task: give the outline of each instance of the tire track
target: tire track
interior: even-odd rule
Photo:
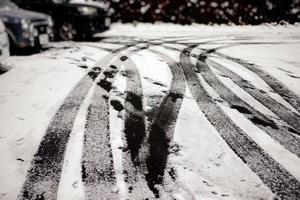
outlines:
[[[216,75],[212,71],[209,66],[210,65],[214,66],[217,64],[214,62],[208,62],[205,57],[200,53],[197,62],[196,67],[198,71],[209,85],[219,94],[221,98],[229,104],[231,108],[238,110],[240,112],[253,123],[268,134],[286,148],[295,154],[300,158],[300,139],[284,128],[280,126],[276,125],[276,123],[270,119],[265,115],[261,113],[240,98],[220,81]]]
[[[127,83],[127,88],[125,106],[126,113],[125,124],[125,135],[127,140],[127,144],[134,167],[129,163],[124,164],[126,170],[124,173],[126,177],[125,180],[130,185],[128,188],[130,194],[136,194],[132,197],[136,198],[137,191],[132,191],[136,188],[132,187],[138,185],[143,187],[143,178],[139,172],[140,170],[144,176],[147,170],[145,168],[145,150],[143,150],[142,143],[146,135],[145,128],[145,117],[143,112],[142,99],[143,94],[141,84],[140,76],[137,69],[134,64],[129,58],[129,55],[125,55],[119,58],[123,62],[126,69]],[[109,129],[99,125],[108,124],[108,121],[103,122],[103,119],[108,119],[108,101],[105,102],[101,101],[100,105],[106,104],[105,109],[101,108],[101,109],[107,115],[102,117],[102,122],[99,119],[91,121],[98,121],[98,128],[97,129],[107,132],[105,140],[104,138],[98,139],[97,145],[104,140],[107,144],[109,139],[108,133]],[[99,81],[99,85],[108,93],[109,93],[116,72],[112,74],[105,71],[103,74],[107,74],[111,80],[107,82],[106,78]],[[101,194],[95,194],[100,189],[107,191],[110,189],[99,188],[87,193],[94,194],[92,198],[88,197],[89,199],[93,199]],[[95,177],[95,174],[89,173],[86,172],[85,161],[83,161],[83,179],[84,181],[87,174],[92,174],[92,177]],[[113,177],[111,161],[104,169],[111,169],[108,173],[107,177]],[[111,153],[107,153],[100,160],[110,157],[111,159]],[[89,126],[95,129],[97,125],[93,124]],[[89,110],[99,110],[100,108],[98,107]],[[103,95],[108,99],[109,94]],[[138,49],[144,49],[149,47],[141,47]],[[149,192],[146,196],[153,196]],[[94,162],[93,164],[89,164],[89,166],[95,166]],[[103,182],[109,182],[106,178]],[[95,179],[89,182],[95,183]],[[112,194],[106,194],[107,198]],[[108,184],[107,188],[112,188]],[[96,185],[104,185],[99,183]],[[143,192],[147,192],[146,188]],[[139,171],[134,168],[137,167]],[[102,91],[102,97],[104,91]],[[85,146],[91,146],[90,144]],[[99,171],[98,169],[93,171]],[[98,97],[98,102],[100,97]],[[94,141],[95,139],[90,140]],[[126,161],[126,154],[125,159]]]
[[[135,166],[140,166],[144,160],[141,158],[139,158],[139,151],[142,146],[143,141],[146,135],[146,131],[145,118],[143,106],[143,91],[142,87],[141,78],[138,70],[134,63],[130,60],[125,61],[125,75],[127,79],[126,93],[125,102],[125,123],[124,132],[126,137],[128,148],[130,152],[131,158]]]
[[[279,125],[273,123],[275,122],[268,120],[264,120],[267,116],[261,116],[262,114],[256,111],[255,111],[253,107],[240,104],[231,105],[235,109],[242,113],[255,124],[265,131],[267,133],[274,139],[277,141],[287,149],[295,154],[300,158],[300,149],[299,142],[300,144],[300,139],[293,134],[297,134],[296,130],[292,128]],[[214,50],[208,50],[198,56],[192,53],[191,54],[192,57],[196,57],[198,61],[198,69],[201,64],[201,60],[206,60],[209,53],[214,53]],[[231,71],[217,63],[209,59],[209,64],[220,71],[224,68],[223,73],[228,74],[228,73],[232,73]],[[228,98],[229,94],[233,92],[225,88],[222,89],[218,88],[218,94],[221,95],[223,99]],[[165,46],[163,47],[171,50],[180,51],[180,49],[172,47]],[[274,103],[278,106],[282,107],[283,105],[279,104],[277,101],[273,100],[272,103]],[[212,78],[210,76],[206,81],[210,82],[210,85],[215,85],[211,81],[207,81]],[[236,102],[231,99],[226,101],[230,104],[230,102]],[[256,88],[253,86],[246,87],[251,89]],[[255,116],[249,116],[249,114],[256,114]],[[213,88],[217,91],[217,86]],[[196,69],[198,73],[201,70]],[[288,108],[283,107],[284,110]],[[221,86],[217,83],[218,87]],[[242,79],[240,82],[244,82]],[[228,92],[223,92],[226,91]]]
[[[285,85],[268,73],[262,70],[260,66],[254,64],[248,63],[248,62],[241,59],[234,58],[224,54],[217,52],[217,50],[233,46],[237,46],[235,45],[227,45],[225,46],[224,46],[212,49],[201,49],[206,52],[205,53],[205,54],[209,54],[213,53],[229,60],[237,63],[249,70],[251,71],[263,80],[278,94],[299,112],[300,108],[300,99],[298,95],[297,95],[286,87]],[[300,120],[300,116],[296,113],[287,108],[283,107],[283,112],[288,112],[288,115],[286,117],[289,122],[290,125],[294,127],[297,131],[297,134],[300,134],[299,129],[300,125],[299,120]],[[280,109],[275,109],[278,110],[278,111],[279,116],[284,115],[284,113],[280,112]],[[273,102],[281,106],[281,104],[276,101]],[[205,57],[208,55],[204,55]]]
[[[116,52],[126,49],[128,47],[123,47],[115,50],[115,53],[107,55],[97,63],[95,65],[79,82],[68,95],[53,117],[37,150],[31,162],[31,165],[27,173],[26,178],[20,193],[17,198],[20,199],[56,199],[58,187],[62,170],[64,159],[64,154],[69,137],[72,130],[74,121],[81,105],[85,98],[94,81],[98,76],[102,70],[101,67],[111,60],[114,56]]]
[[[85,195],[87,199],[118,199],[116,192],[112,191],[112,190],[115,185],[115,178],[112,155],[112,152],[110,144],[109,117],[109,111],[108,96],[111,86],[111,82],[106,81],[109,78],[113,79],[118,70],[113,64],[104,71],[105,78],[100,80],[95,88],[91,103],[88,109],[87,119],[84,136],[84,143],[82,163],[82,179],[84,183],[86,192]]]
[[[124,127],[125,140],[124,142],[126,150],[123,154],[124,163],[123,161],[125,180],[128,186],[129,199],[154,199],[153,193],[149,189],[146,182],[145,175],[147,171],[145,163],[146,156],[147,150],[147,144],[144,143],[147,136],[146,129],[146,123],[143,105],[143,92],[140,74],[135,64],[131,59],[127,59],[124,63],[125,71],[124,75],[126,79],[125,112]]]
[[[268,96],[265,92],[258,90],[252,84],[245,80],[244,80],[238,75],[234,72],[217,63],[210,60],[210,63],[213,64],[212,66],[222,72],[225,76],[229,77],[232,81],[251,95],[279,117],[288,124],[294,128],[294,129],[291,128],[288,130],[298,135],[300,135],[300,116],[272,98]]]
[[[141,173],[146,176],[146,179],[149,187],[156,197],[159,197],[159,192],[155,186],[161,184],[165,171],[167,161],[167,157],[169,153],[169,145],[172,140],[174,128],[184,94],[185,90],[185,84],[183,72],[178,64],[168,61],[173,77],[169,94],[164,99],[158,110],[158,112],[151,122],[147,132],[146,133],[145,116],[143,110],[143,94],[140,76],[138,70],[132,61],[128,60],[125,64],[127,80],[127,89],[125,105],[125,134],[127,139],[127,143],[134,166],[138,168]],[[133,184],[139,177],[131,178],[133,172],[127,172],[127,181]],[[161,53],[153,50],[154,53],[166,60],[168,58]],[[163,151],[156,151],[160,149]]]
[[[150,150],[149,151],[149,155],[146,160],[147,170],[148,168],[148,173],[146,176],[149,188],[153,191],[156,197],[159,197],[159,192],[156,187],[156,185],[160,185],[163,183],[163,179],[165,171],[167,164],[167,159],[170,152],[170,146],[173,140],[173,136],[176,123],[183,99],[185,92],[186,87],[184,75],[180,65],[173,61],[167,56],[155,50],[150,51],[154,53],[163,59],[168,64],[172,74],[172,78],[171,85],[169,92],[164,99],[152,121],[151,125],[149,128],[149,135],[148,142]]]
[[[240,45],[244,45],[242,44],[236,44],[234,45],[228,45],[219,47],[212,49],[201,49],[204,51],[208,54],[209,54],[213,53],[229,60],[237,63],[251,71],[263,80],[278,94],[299,112],[300,112],[300,100],[299,96],[289,89],[282,83],[267,72],[261,69],[261,67],[255,64],[250,63],[241,59],[235,58],[216,51],[219,50],[230,47]]]
[[[234,58],[220,53],[215,52],[217,54],[241,65],[248,69],[254,73],[267,83],[271,88],[285,100],[291,105],[300,113],[300,99],[298,95],[297,95],[286,87],[285,85],[268,73],[259,68],[261,68],[261,67],[254,64],[251,64],[243,60]]]
[[[186,85],[185,78],[182,68],[175,60],[166,54],[159,51],[152,49],[148,50],[153,53],[157,56],[161,58],[169,67],[171,71],[173,77],[177,77],[172,79],[171,86],[172,89],[172,83],[177,84],[177,90],[180,90],[179,94],[183,94],[182,99],[178,99],[173,105],[173,109],[169,109],[172,110],[171,115],[169,121],[168,120],[169,125],[164,125],[170,128],[166,129],[166,134],[170,141],[168,145],[168,154],[175,153],[177,148],[180,148],[173,141],[175,128],[180,110],[182,106],[182,104],[186,89]],[[160,198],[165,199],[174,199],[173,195],[176,193],[181,193],[184,199],[194,200],[195,198],[191,191],[182,183],[178,180],[178,176],[177,171],[167,157],[167,162],[165,167],[162,187],[160,187]],[[153,115],[155,116],[149,119],[153,122],[158,115]],[[156,111],[159,108],[155,108]],[[162,115],[161,118],[165,118]],[[168,118],[169,116],[165,117]]]
[[[100,79],[94,92],[94,93],[87,117],[85,134],[83,155],[82,162],[82,177],[85,184],[86,194],[87,199],[118,199],[118,195],[116,191],[113,191],[114,186],[116,185],[116,181],[114,169],[112,150],[110,142],[109,103],[109,98],[113,83],[117,74],[120,70],[121,63],[124,62],[137,50],[143,49],[143,47],[138,47],[136,50],[129,52],[126,56],[121,53],[118,54],[118,60],[115,62],[120,62],[119,64],[115,63],[111,65],[102,73],[104,77]]]
[[[268,155],[251,139],[238,127],[234,123],[213,100],[203,87],[199,79],[193,69],[194,68],[189,59],[190,52],[197,46],[193,45],[184,49],[180,56],[182,67],[190,90],[199,107],[213,126],[214,126],[221,136],[230,147],[243,161],[254,172],[259,176],[264,184],[269,187],[276,196],[282,199],[296,200],[300,195],[300,183]]]
[[[73,124],[78,111],[90,88],[94,80],[100,74],[100,68],[96,67],[86,75],[83,78],[69,94],[54,116],[46,131],[44,136],[33,159],[21,192],[18,197],[18,199],[56,199],[56,195],[60,178],[64,158],[64,154],[69,137],[72,130]]]

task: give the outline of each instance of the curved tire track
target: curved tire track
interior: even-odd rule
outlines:
[[[17,199],[56,199],[57,192],[63,165],[64,158],[64,154],[69,137],[72,130],[74,121],[81,105],[85,98],[94,81],[98,76],[102,70],[101,67],[111,60],[117,52],[124,50],[129,47],[125,46],[115,50],[113,54],[109,54],[99,61],[79,82],[68,95],[53,117],[37,150],[31,162],[31,165],[27,173],[26,178],[20,193]]]
[[[115,177],[113,163],[112,152],[110,144],[109,117],[109,109],[108,96],[111,86],[107,79],[109,78],[113,79],[118,70],[113,64],[108,69],[104,71],[105,78],[100,80],[95,88],[91,103],[88,109],[88,112],[84,137],[84,144],[82,162],[82,179],[84,183],[86,192],[85,195],[87,199],[117,199],[117,194],[111,190],[115,185]]]
[[[127,79],[126,93],[125,104],[125,126],[124,130],[129,150],[130,150],[131,158],[135,165],[138,166],[140,165],[143,159],[139,157],[139,151],[142,146],[143,141],[146,135],[146,131],[145,118],[143,106],[143,91],[142,87],[141,78],[138,70],[134,63],[129,59],[125,64],[125,72]]]
[[[300,97],[290,90],[282,83],[271,75],[264,71],[258,66],[254,64],[251,64],[243,60],[235,58],[222,54],[218,52],[215,52],[215,54],[219,55],[227,59],[237,63],[243,66],[248,69],[254,73],[267,83],[272,89],[291,105],[299,112],[300,112]]]
[[[300,183],[268,155],[252,140],[238,127],[234,123],[214,101],[210,95],[205,90],[193,69],[194,68],[189,59],[190,52],[196,46],[194,45],[183,50],[180,57],[181,59],[181,64],[190,90],[199,107],[213,126],[214,126],[221,136],[230,147],[242,160],[254,172],[259,176],[264,184],[269,187],[276,196],[282,199],[296,200],[300,195]]]
[[[64,154],[69,137],[72,130],[73,124],[78,111],[90,88],[94,80],[100,73],[99,68],[96,67],[83,78],[69,94],[54,116],[46,131],[44,136],[33,159],[20,195],[19,194],[18,199],[56,199],[56,195],[60,178],[64,158]]]
[[[130,151],[132,160],[135,166],[138,167],[141,173],[145,175],[149,187],[156,197],[159,197],[159,192],[155,186],[162,184],[169,152],[169,145],[172,140],[176,121],[185,91],[186,86],[185,85],[184,75],[180,66],[174,62],[167,61],[173,76],[170,91],[161,104],[157,112],[149,126],[147,135],[145,123],[145,116],[143,110],[143,94],[141,82],[141,78],[137,69],[132,61],[128,60],[125,64],[127,80],[127,94],[125,104],[125,133],[127,140],[128,147]],[[165,60],[171,60],[167,56],[157,51],[150,50]],[[128,176],[132,173],[129,173]]]
[[[238,75],[234,72],[215,62],[210,62],[215,64],[212,66],[214,67],[220,71],[226,76],[227,76],[236,84],[243,89],[270,110],[274,113],[284,121],[295,129],[295,130],[291,129],[289,130],[296,134],[300,135],[300,117],[299,115],[283,105],[267,95],[265,92],[257,90],[252,84],[245,80],[244,80]]]
[[[203,57],[200,53],[196,66],[198,70],[207,83],[219,94],[221,98],[227,102],[231,107],[231,108],[236,109],[257,126],[263,130],[287,149],[294,153],[300,158],[300,139],[295,136],[290,132],[280,126],[277,126],[274,121],[273,121],[263,114],[258,111],[250,105],[241,99],[222,83],[212,71],[209,66],[210,65],[214,66],[218,64],[211,61],[209,62],[205,59],[201,61]]]
[[[233,96],[232,91],[225,88],[219,83],[219,80],[215,80],[216,77],[205,76],[205,74],[210,73],[209,71],[207,72],[202,72],[203,76],[217,92],[218,89],[218,94],[234,108],[245,114],[246,117],[267,133],[274,139],[277,141],[287,149],[293,153],[300,157],[300,149],[299,142],[300,144],[300,139],[293,134],[298,133],[292,128],[274,124],[274,122],[267,119],[267,117],[256,111],[251,106],[247,106],[242,100],[238,100],[237,98]],[[204,64],[205,64],[203,69],[205,69],[205,66],[209,60],[209,65],[217,69],[222,72],[229,77],[228,74],[232,73],[231,71],[217,63],[207,59],[207,54],[214,53],[214,49],[212,50],[207,50],[199,55],[191,54],[192,57],[196,57],[198,61],[197,71],[198,72],[202,71],[198,68]],[[177,51],[180,51],[180,49],[172,47],[164,46],[165,48]],[[277,106],[281,107],[284,105],[279,104],[277,101],[273,100]],[[243,80],[240,80],[241,84],[239,86],[243,86],[244,82]],[[246,88],[254,88],[254,86],[249,86]],[[201,60],[206,61],[206,63],[201,63]],[[249,116],[250,113],[255,115],[253,116]],[[218,88],[222,86],[222,89]],[[286,109],[285,107],[282,109]],[[195,47],[195,45],[192,46]]]
[[[109,98],[111,89],[117,73],[119,72],[121,63],[130,60],[130,56],[136,51],[143,49],[145,47],[137,47],[137,49],[129,52],[125,55],[119,52],[117,62],[122,62],[118,65],[111,65],[103,72],[104,78],[101,78],[97,84],[92,101],[87,118],[82,163],[82,171],[83,181],[85,184],[87,199],[117,199],[118,197],[117,193],[113,189],[116,184],[112,153],[110,142],[109,107]]]
[[[172,77],[171,86],[169,92],[164,99],[152,121],[149,131],[148,144],[150,145],[149,156],[146,161],[148,172],[146,176],[147,181],[150,188],[154,193],[159,198],[159,192],[155,186],[163,184],[163,179],[167,163],[167,160],[169,153],[170,144],[172,143],[174,130],[185,92],[186,87],[184,75],[180,65],[175,62],[171,61],[170,62],[171,58],[155,50],[150,50],[156,54],[167,62],[172,73]]]
[[[126,76],[127,81],[126,87],[125,108],[124,132],[126,140],[124,142],[127,151],[124,151],[123,156],[124,161],[123,161],[125,180],[128,186],[129,199],[134,199],[138,200],[147,198],[152,199],[154,198],[153,193],[148,189],[147,183],[145,179],[146,169],[145,161],[147,150],[146,146],[148,146],[144,143],[146,136],[146,130],[145,117],[143,105],[143,92],[140,74],[135,64],[131,59],[127,59],[124,63],[125,71],[124,76]]]

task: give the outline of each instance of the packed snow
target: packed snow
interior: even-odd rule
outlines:
[[[89,70],[101,63],[110,52],[106,50],[119,48],[127,41],[140,41],[141,46],[146,45],[146,41],[151,39],[155,46],[149,48],[164,53],[176,62],[180,62],[180,52],[166,48],[170,47],[184,50],[185,44],[200,43],[199,48],[211,49],[216,48],[220,53],[254,63],[283,83],[289,89],[300,97],[300,29],[299,25],[274,26],[270,25],[252,26],[208,26],[195,24],[187,26],[158,23],[159,24],[115,24],[109,31],[97,35],[105,40],[97,42],[68,42],[51,44],[48,51],[29,56],[11,56],[2,61],[10,70],[0,76],[0,119],[1,123],[0,134],[0,200],[16,199],[21,190],[33,157],[46,130],[53,116],[68,94]],[[236,154],[227,144],[197,105],[189,89],[187,87],[176,123],[172,144],[178,147],[177,151],[169,155],[167,168],[171,166],[176,170],[180,187],[170,189],[172,198],[177,199],[241,199],[245,200],[274,199],[274,194],[262,181]],[[82,200],[85,196],[84,184],[81,175],[81,160],[86,116],[93,92],[98,85],[94,83],[80,108],[67,146],[57,198],[61,200]],[[149,112],[161,102],[163,96],[171,88],[172,74],[166,61],[146,48],[133,54],[130,58],[136,66],[141,76],[144,112]],[[251,122],[242,114],[225,104],[216,92],[198,75],[205,88],[214,99],[219,99],[218,105],[236,124],[266,152],[294,177],[300,182],[299,157],[288,150]],[[124,110],[118,112],[110,105],[110,143],[112,150],[116,181],[115,192],[119,195],[119,199],[129,199],[129,195],[123,172],[122,149],[124,141]],[[299,114],[294,108],[279,95],[273,93],[267,83],[251,71],[215,54],[211,59],[223,65],[268,94],[278,102]],[[221,82],[243,100],[274,120],[279,120],[278,116],[230,80],[215,69],[213,71]],[[113,87],[111,99],[117,99],[124,105],[124,95],[115,95],[126,93],[126,81],[122,73],[125,65],[116,59],[107,61],[106,65],[116,64],[121,66],[121,73],[117,74]],[[176,39],[180,40],[179,44],[167,44]],[[192,53],[200,53],[202,49],[195,49]],[[195,59],[191,58],[194,64]]]

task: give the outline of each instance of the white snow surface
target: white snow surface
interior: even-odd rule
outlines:
[[[67,50],[59,49],[61,50],[54,49],[38,55],[17,57],[8,58],[5,62],[12,66],[12,69],[0,77],[0,119],[1,123],[0,138],[0,150],[1,154],[0,158],[1,162],[0,171],[0,194],[3,195],[2,199],[15,199],[21,187],[24,180],[32,158],[52,117],[67,95],[75,85],[85,74],[85,70],[77,66],[82,65],[89,67],[93,67],[94,61],[99,59],[107,53],[94,48],[86,47],[74,47]],[[86,57],[90,58],[85,61],[81,60]]]
[[[109,53],[106,49],[115,49],[121,45],[100,42],[80,43],[72,42],[51,44],[53,48],[45,52],[30,56],[12,56],[3,61],[12,68],[0,77],[0,200],[15,200],[21,189],[32,159],[51,119],[68,94],[84,75],[102,58]],[[275,196],[270,190],[250,168],[233,152],[199,108],[187,88],[176,124],[173,141],[180,147],[178,154],[170,154],[168,162],[173,166],[177,173],[183,192],[174,191],[173,198],[178,199],[189,199],[187,193],[195,199],[217,199],[240,200],[271,199]],[[124,42],[133,38],[138,41],[144,39],[156,39],[152,42],[171,41],[179,38],[183,43],[204,42],[199,48],[209,48],[222,47],[219,52],[254,63],[286,85],[292,91],[300,97],[300,25],[273,26],[268,24],[257,26],[210,26],[194,24],[190,26],[167,24],[140,24],[135,26],[128,24],[114,24],[109,31],[98,35],[109,37],[114,41]],[[58,200],[79,200],[84,199],[84,186],[81,179],[80,159],[81,157],[85,117],[90,100],[90,93],[81,107],[75,122],[65,155],[64,166],[58,193]],[[150,51],[144,50],[130,56],[141,74],[144,97],[143,105],[146,112],[152,109],[150,103],[153,96],[161,96],[170,89],[171,73],[166,62]],[[228,116],[274,159],[300,182],[299,166],[300,158],[287,150],[248,120],[241,114],[227,106],[219,103],[220,106]],[[122,173],[122,139],[124,122],[120,114],[111,107],[110,121],[111,125],[111,143],[117,182],[116,189],[119,193],[119,198],[124,199],[128,198],[127,186]],[[247,69],[215,56],[213,60],[222,64],[259,88],[267,92],[271,89],[265,82]],[[220,80],[245,101],[254,106],[261,112],[273,118],[278,118],[277,116],[229,80],[218,75],[218,71],[214,70]],[[162,46],[156,46],[151,48],[166,54],[179,63],[179,52],[167,49]],[[115,81],[114,85],[119,91],[126,92],[126,83],[124,77],[118,74]],[[202,77],[199,77],[210,95],[217,99],[221,99],[216,92],[206,84]],[[270,94],[275,100],[296,111],[278,95]],[[184,48],[184,44],[165,44],[168,46],[180,49]],[[193,53],[199,53],[200,49],[195,49]],[[120,101],[124,106],[124,98]]]

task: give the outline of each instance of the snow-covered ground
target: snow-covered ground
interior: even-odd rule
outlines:
[[[155,193],[158,199],[241,199],[245,200],[282,198],[287,199],[297,199],[299,194],[300,168],[300,120],[299,107],[300,86],[300,26],[294,26],[210,26],[198,25],[186,26],[167,24],[124,24],[115,24],[108,32],[97,35],[104,39],[98,42],[52,43],[48,51],[29,56],[12,56],[2,62],[12,69],[0,76],[0,199],[32,199],[36,198],[72,200],[76,199],[154,199]],[[50,157],[40,158],[44,143],[52,128],[58,131],[72,130],[64,144],[52,144],[59,147],[60,160]],[[132,158],[136,144],[130,144],[129,133],[144,134],[136,158]],[[105,184],[99,180],[108,171],[96,171],[107,165],[106,159],[112,161],[112,173]],[[50,167],[55,164],[53,171],[49,174],[40,172],[45,164],[38,164],[39,159],[45,159]],[[101,69],[100,75],[93,82],[86,76],[95,66]],[[70,126],[65,121],[75,113]],[[113,156],[105,156],[107,148]],[[82,102],[75,99],[83,95]],[[207,59],[196,58],[200,54]],[[100,176],[96,182],[92,176]],[[101,85],[101,81],[107,81],[105,85]],[[107,126],[109,136],[105,136]],[[62,105],[70,106],[64,110]],[[118,49],[130,44],[127,48]],[[78,105],[78,111],[73,110]]]

